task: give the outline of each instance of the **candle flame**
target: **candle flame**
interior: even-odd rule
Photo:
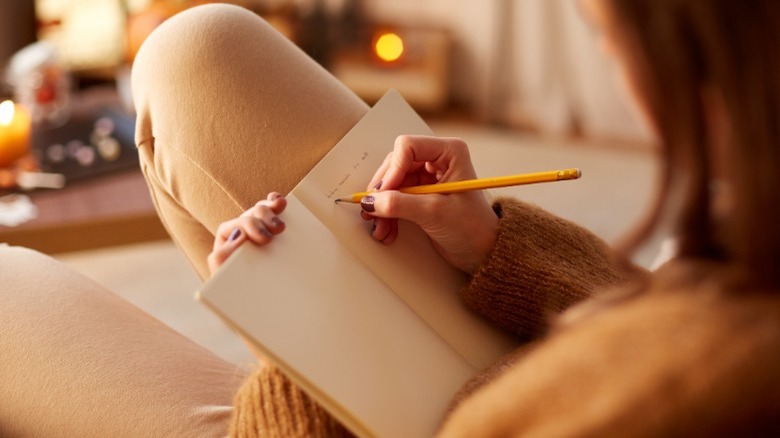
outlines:
[[[13,102],[9,100],[7,100],[0,103],[0,124],[6,126],[10,125],[14,115],[15,110]]]
[[[402,55],[404,51],[404,47],[403,40],[397,34],[390,32],[380,35],[375,44],[375,51],[378,57],[384,61],[391,62],[398,60]]]

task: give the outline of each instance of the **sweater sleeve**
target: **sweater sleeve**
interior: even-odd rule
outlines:
[[[280,438],[285,437],[346,438],[354,436],[350,432],[274,366],[265,364],[261,364],[254,373],[246,379],[234,398],[234,409],[231,420],[230,438]]]
[[[642,271],[621,261],[605,242],[585,229],[534,206],[509,198],[501,198],[493,205],[501,218],[496,243],[463,291],[462,296],[467,305],[499,326],[524,339],[532,339],[545,332],[551,317],[606,287],[621,285]]]

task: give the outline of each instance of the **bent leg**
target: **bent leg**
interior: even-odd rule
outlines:
[[[138,116],[136,138],[142,166],[160,217],[174,240],[186,254],[202,278],[208,275],[206,256],[210,252],[214,233],[220,223],[236,216],[272,191],[288,192],[354,125],[368,110],[368,106],[337,80],[258,16],[242,8],[228,5],[206,5],[190,9],[170,19],[153,32],[141,48],[133,67],[133,95]]]
[[[31,250],[0,245],[0,374],[3,380],[0,388],[0,436],[159,437],[172,436],[226,436],[231,415],[232,397],[245,375],[241,370],[216,356],[90,280],[79,275],[57,261]]]

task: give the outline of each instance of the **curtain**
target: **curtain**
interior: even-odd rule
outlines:
[[[555,134],[579,133],[589,137],[645,142],[650,140],[649,133],[636,115],[620,87],[614,62],[606,58],[598,49],[595,31],[591,29],[580,12],[575,0],[497,0],[494,21],[497,29],[493,52],[493,65],[487,99],[488,117],[492,122],[529,127]]]

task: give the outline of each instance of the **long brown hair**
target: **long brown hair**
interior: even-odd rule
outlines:
[[[723,260],[744,268],[755,286],[777,289],[780,285],[780,128],[780,0],[606,0],[606,5],[618,25],[629,60],[629,74],[638,93],[645,104],[661,140],[664,166],[661,191],[657,207],[644,230],[646,237],[669,207],[670,193],[684,186],[685,206],[677,220],[681,257]],[[722,224],[713,216],[712,167],[715,141],[726,144],[726,168],[734,203],[726,221]],[[714,90],[722,104],[730,138],[714,139],[703,97],[704,90]]]

